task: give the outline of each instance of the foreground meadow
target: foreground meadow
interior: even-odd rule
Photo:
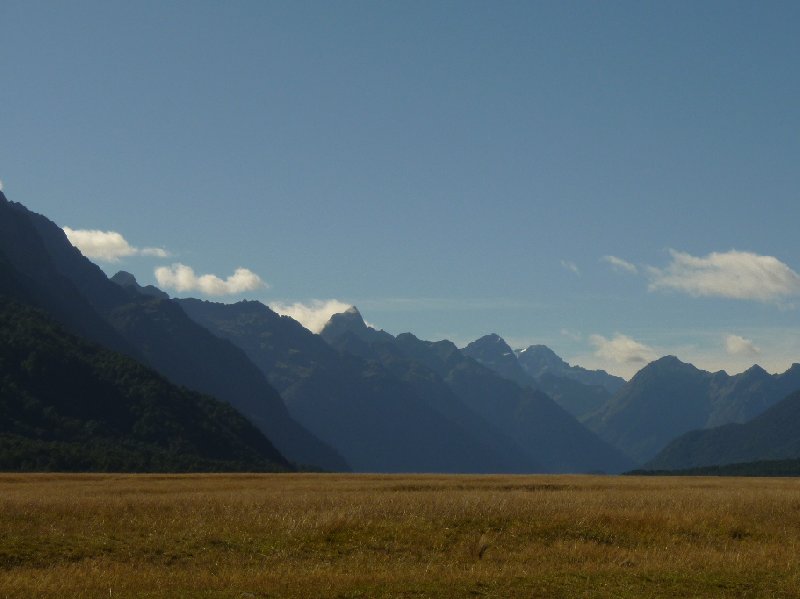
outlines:
[[[206,475],[188,476],[118,475],[7,475],[0,475],[0,597],[635,597],[744,596],[800,597],[800,481],[789,479],[638,478],[563,476],[516,476]]]

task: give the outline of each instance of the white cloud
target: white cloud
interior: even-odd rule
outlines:
[[[235,270],[234,274],[224,279],[212,274],[196,275],[192,268],[183,264],[175,263],[168,267],[159,267],[155,269],[155,276],[160,286],[173,289],[180,292],[198,291],[206,295],[216,296],[237,294],[262,288],[268,285],[257,275],[248,269],[239,267]]]
[[[775,301],[800,294],[800,275],[775,257],[733,250],[721,253],[715,252],[703,257],[696,257],[684,252],[670,250],[672,261],[665,269],[648,268],[651,281],[649,287],[650,291],[663,289],[680,291],[693,296],[712,296],[768,302]]]
[[[300,302],[290,304],[278,303],[280,302],[268,304],[270,308],[279,314],[288,316],[298,321],[306,328],[315,333],[319,333],[331,317],[335,314],[343,312],[352,307],[351,304],[344,303],[336,299],[329,299],[327,300],[313,300],[309,303],[305,304]]]
[[[145,256],[164,257],[168,257],[169,253],[165,250],[161,248],[143,248],[138,250],[137,249],[137,254]]]
[[[86,258],[109,262],[118,262],[120,258],[138,255],[162,257],[169,255],[163,248],[137,248],[131,245],[120,233],[113,231],[87,230],[75,230],[65,226],[63,229],[70,243],[79,249]]]
[[[738,335],[733,334],[725,335],[724,342],[725,350],[730,355],[734,355],[755,356],[761,353],[760,349],[755,345],[753,341]]]
[[[698,329],[694,327],[685,329],[673,329],[669,332],[652,330],[648,333],[648,339],[657,338],[650,347],[653,354],[644,353],[639,356],[651,361],[658,356],[672,355],[701,369],[713,372],[724,370],[731,375],[745,371],[756,362],[770,373],[784,373],[794,362],[800,362],[800,327],[775,326],[739,330],[740,335],[731,335],[730,331],[715,329]],[[595,350],[600,348],[596,345],[581,353],[563,354],[564,359],[573,364],[577,364],[590,369],[603,369],[610,373],[629,379],[646,364],[640,361],[624,364],[610,358],[621,352],[602,352],[606,356],[599,356]],[[727,342],[730,337],[730,349]]]
[[[0,191],[4,190],[3,189],[3,183],[1,179],[0,181]]]
[[[616,333],[612,339],[608,339],[601,335],[591,335],[588,340],[595,348],[595,356],[608,361],[619,364],[631,365],[634,364],[643,365],[657,358],[656,351],[651,347],[637,341],[628,336],[618,333]]]
[[[620,272],[635,274],[639,271],[634,264],[613,255],[606,255],[600,259],[610,264],[615,271]]]
[[[561,266],[577,275],[580,275],[580,270],[574,262],[566,260],[561,260]]]

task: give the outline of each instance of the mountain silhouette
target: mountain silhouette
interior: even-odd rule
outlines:
[[[800,392],[793,392],[758,416],[744,423],[730,424],[704,430],[694,430],[676,438],[643,467],[648,469],[671,470],[772,460],[800,459],[800,436],[797,431],[797,426],[800,421]]]
[[[0,192],[0,249],[10,270],[16,274],[0,283],[0,290],[47,311],[71,332],[109,348],[123,352],[153,368],[173,382],[228,402],[248,417],[293,462],[335,470],[348,469],[347,463],[330,447],[324,444],[291,418],[279,395],[241,350],[214,335],[188,318],[179,306],[171,300],[141,293],[110,281],[101,270],[71,245],[60,228],[43,216],[30,211],[20,204],[12,203]]]
[[[511,441],[477,417],[444,385],[425,377],[402,376],[378,361],[369,361],[353,354],[340,352],[290,318],[278,315],[260,302],[217,303],[192,299],[177,300],[189,316],[212,332],[242,348],[280,392],[293,416],[317,435],[339,449],[355,470],[385,472],[528,472],[540,470],[540,466]],[[354,307],[333,320],[351,343],[368,343],[362,339],[394,339],[366,326]]]
[[[335,315],[319,334],[329,343],[341,351],[353,353],[363,358],[379,362],[398,374],[413,372],[417,378],[425,376],[444,384],[472,411],[511,439],[550,472],[583,472],[598,471],[617,472],[627,469],[633,463],[612,447],[599,439],[544,393],[518,384],[503,377],[464,354],[450,341],[430,342],[420,340],[408,333],[394,337],[384,331],[377,331],[367,326],[356,311]]]
[[[666,356],[645,366],[598,411],[586,420],[586,424],[601,436],[640,463],[648,462],[672,440],[688,431],[735,422],[743,422],[761,413],[791,392],[800,388],[800,367],[794,367],[779,375],[770,375],[757,366],[743,373],[731,376],[722,371],[714,373],[701,370],[672,356]]]
[[[0,419],[0,470],[138,471],[270,471],[291,469],[290,464],[256,428],[228,404],[174,385],[156,373],[130,358],[69,333],[43,312],[0,295]]]
[[[498,374],[522,386],[535,386],[535,381],[521,366],[514,352],[508,344],[498,334],[488,334],[472,342],[462,349],[462,353],[493,370]]]
[[[516,351],[519,363],[526,372],[536,380],[538,380],[547,374],[574,380],[589,386],[602,386],[612,395],[625,384],[625,380],[601,370],[588,370],[579,366],[571,366],[548,347],[544,345],[532,345],[524,349]]]
[[[467,345],[462,352],[502,376],[524,387],[532,387],[545,393],[564,409],[581,421],[602,407],[611,398],[611,393],[601,385],[584,383],[573,376],[576,372],[585,374],[584,379],[591,380],[611,376],[601,371],[588,371],[578,367],[571,367],[546,346],[531,346],[527,352],[514,352],[502,338],[496,334],[489,334]],[[520,356],[530,356],[532,351],[546,360],[546,367],[528,370],[521,365]]]

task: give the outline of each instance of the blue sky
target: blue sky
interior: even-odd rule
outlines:
[[[495,331],[518,347],[541,341],[571,361],[629,376],[651,358],[668,352],[706,368],[739,371],[756,361],[775,372],[800,359],[800,236],[800,85],[799,3],[681,2],[36,2],[4,0],[0,5],[0,174],[6,195],[76,231],[117,232],[121,238],[84,235],[105,271],[130,270],[144,283],[156,283],[156,268],[167,292],[228,300],[253,297],[309,319],[338,302],[357,305],[368,321],[389,331],[464,342]]]

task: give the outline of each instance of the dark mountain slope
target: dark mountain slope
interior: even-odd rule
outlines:
[[[62,230],[43,216],[30,212],[23,205],[10,203],[2,196],[0,200],[0,250],[5,253],[10,265],[28,280],[38,294],[36,303],[77,334],[140,359],[174,382],[229,402],[254,422],[288,458],[295,462],[335,470],[347,469],[346,463],[334,450],[317,439],[290,417],[279,395],[260,372],[237,347],[218,338],[191,320],[171,300],[143,295],[131,289],[125,289],[107,279],[102,271],[70,244]]]
[[[211,471],[226,470],[269,471],[290,469],[289,464],[262,434],[229,405],[175,386],[149,369],[124,356],[75,337],[39,311],[0,295],[0,470],[156,471]]]
[[[0,252],[7,267],[0,277],[0,291],[22,301],[39,307],[52,315],[70,331],[80,336],[108,347],[140,358],[138,351],[118,333],[101,317],[74,283],[60,272],[53,262],[30,217],[32,213],[19,204],[9,202],[0,191]],[[77,251],[69,245],[69,252]]]
[[[504,456],[504,467],[512,472],[534,472],[546,470],[542,462],[521,444],[514,441],[508,433],[480,414],[465,402],[434,369],[430,368],[424,361],[410,358],[411,346],[420,341],[408,332],[397,337],[392,343],[379,342],[371,345],[371,363],[379,363],[394,375],[409,385],[435,409],[449,420],[455,423],[467,431],[482,444],[487,455],[498,454]],[[345,334],[342,338],[347,339],[349,334]]]
[[[617,393],[606,407],[585,422],[605,440],[624,451],[634,460],[643,463],[649,459],[676,435],[691,429],[703,427],[708,417],[708,374],[671,356],[667,356],[651,363],[641,370]]]
[[[602,407],[611,398],[611,393],[602,385],[589,385],[579,381],[570,374],[569,369],[585,372],[593,376],[599,373],[608,377],[603,371],[594,372],[568,366],[554,353],[544,346],[538,346],[542,350],[536,350],[542,355],[547,356],[549,367],[539,369],[535,377],[523,368],[516,354],[500,336],[491,333],[471,343],[460,351],[467,356],[523,387],[530,387],[542,391],[573,416],[582,420]],[[519,354],[529,356],[536,346],[531,346],[528,351]],[[564,367],[554,368],[550,367],[558,362]]]
[[[508,433],[554,472],[618,472],[626,469],[631,462],[584,427],[567,412],[541,391],[519,387],[511,381],[495,376],[491,377],[465,362],[452,369],[445,379],[457,395],[480,414]]]
[[[796,459],[800,457],[800,435],[797,430],[800,423],[800,392],[795,392],[745,424],[730,424],[715,428],[689,432],[671,442],[652,460],[645,465],[647,469],[672,470],[756,461]]]
[[[350,470],[347,462],[329,445],[321,441],[290,416],[281,397],[242,350],[230,342],[218,337],[189,318],[177,302],[147,295],[139,295],[135,299],[110,311],[107,316],[110,322],[144,353],[148,360],[172,380],[189,387],[228,401],[254,422],[288,457],[297,463],[316,466],[335,471]]]
[[[653,362],[642,369],[599,411],[586,420],[586,424],[601,436],[642,463],[649,461],[672,440],[689,431],[734,422],[741,422],[762,412],[792,391],[800,389],[800,366],[795,365],[781,375],[770,375],[757,366],[732,377],[723,372],[710,373],[700,370],[673,357],[665,357]]]
[[[139,285],[135,277],[131,273],[124,271],[118,271],[110,280],[119,286],[137,292],[138,294],[162,299],[170,299],[169,295],[158,288],[152,285],[143,286]]]
[[[216,334],[238,345],[281,392],[293,416],[322,438],[334,444],[357,471],[520,472],[531,471],[535,465],[521,457],[521,451],[509,442],[504,447],[501,441],[479,433],[489,427],[470,421],[469,410],[445,387],[415,385],[396,376],[381,364],[364,361],[357,356],[340,353],[291,318],[279,316],[259,302],[241,302],[229,305],[191,299],[177,300],[189,316]],[[444,404],[451,406],[461,419],[449,418]],[[354,342],[362,341],[355,335]]]
[[[757,364],[741,374],[729,377],[723,373],[715,373],[710,394],[711,413],[705,427],[710,428],[729,423],[743,423],[762,413],[781,399],[795,391],[800,390],[800,364],[794,364],[782,374],[771,375]]]
[[[366,326],[362,319],[353,312],[343,315],[335,315],[320,334],[324,339],[339,349],[355,348],[396,372],[426,369],[440,380],[465,404],[475,413],[510,438],[531,456],[542,464],[547,471],[560,472],[617,471],[629,468],[632,463],[581,425],[543,393],[527,388],[523,388],[466,356],[452,343],[445,341],[435,343],[422,341],[410,334],[403,334],[395,338],[387,333],[375,331]]]
[[[611,393],[604,387],[600,385],[591,385],[582,383],[577,380],[565,377],[557,376],[549,372],[545,372],[536,381],[536,387],[545,393],[581,422],[585,421],[588,417],[603,407],[612,397]]]

